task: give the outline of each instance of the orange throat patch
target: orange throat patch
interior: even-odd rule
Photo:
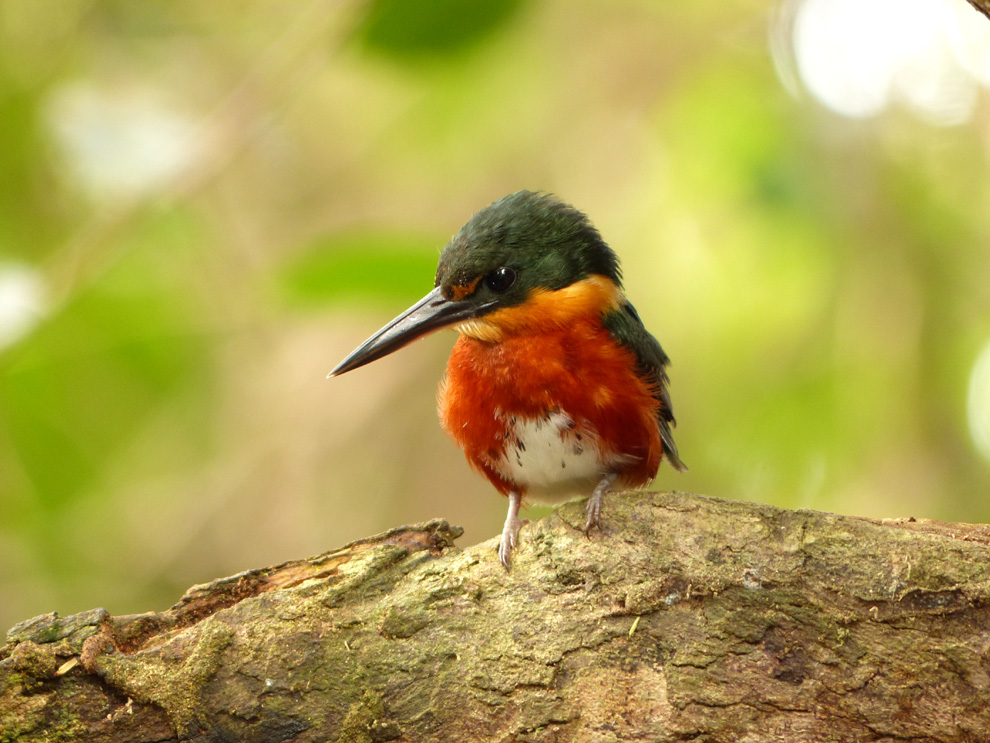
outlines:
[[[638,375],[635,354],[615,340],[601,322],[601,316],[622,303],[619,288],[605,277],[593,276],[560,290],[534,290],[525,303],[456,326],[461,335],[452,351],[438,399],[441,424],[464,451],[470,463],[483,473],[500,492],[551,498],[576,491],[589,493],[604,474],[614,472],[628,485],[643,485],[655,476],[663,451],[657,415],[659,403],[650,380]]]
[[[562,328],[578,319],[602,315],[619,307],[622,293],[614,282],[602,275],[592,275],[559,290],[534,289],[522,304],[497,310],[483,317],[469,320],[454,327],[462,335],[489,343],[496,343],[512,336]]]

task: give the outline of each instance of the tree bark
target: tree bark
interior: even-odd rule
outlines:
[[[400,528],[314,558],[245,573],[192,589],[169,611],[114,618],[101,609],[63,619],[48,614],[12,628],[0,656],[0,741],[437,741],[816,741],[990,741],[990,527],[909,520],[876,521],[673,493],[611,494],[605,501],[603,532],[583,535],[583,503],[569,504],[523,529],[511,574],[499,565],[493,540],[462,550],[452,545],[460,530],[441,521]]]

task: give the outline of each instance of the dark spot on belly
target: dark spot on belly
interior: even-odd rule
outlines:
[[[583,452],[584,450],[582,446],[575,444],[573,448],[573,451],[574,455],[579,456],[584,453]]]
[[[561,465],[562,469],[566,468],[566,464],[564,460],[561,460]]]
[[[524,442],[520,439],[516,438],[516,445],[517,449],[522,451],[526,451],[526,447]]]

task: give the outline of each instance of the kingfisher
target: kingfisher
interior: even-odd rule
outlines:
[[[459,333],[438,392],[438,412],[443,427],[465,453],[468,462],[508,498],[508,510],[498,549],[500,561],[508,570],[521,527],[529,521],[518,518],[521,505],[530,501],[555,503],[587,494],[585,533],[600,525],[603,496],[615,484],[641,488],[654,479],[663,458],[676,470],[685,471],[671,431],[675,421],[668,389],[667,356],[624,295],[618,258],[584,213],[548,194],[524,190],[503,197],[476,213],[441,251],[433,290],[367,339],[329,374],[334,377],[386,356],[434,330],[451,327]]]

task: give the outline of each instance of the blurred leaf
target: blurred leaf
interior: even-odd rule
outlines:
[[[28,340],[6,365],[0,380],[0,395],[5,399],[3,418],[9,439],[40,500],[51,504],[70,499],[100,472],[103,460],[131,433],[136,425],[162,397],[175,390],[195,362],[196,352],[183,337],[174,333],[170,300],[165,296],[119,297],[93,291]]]
[[[470,2],[455,0],[374,0],[368,4],[368,12],[358,31],[358,36],[368,47],[395,57],[420,57],[453,55],[464,51],[494,33],[508,22],[522,4],[522,0],[474,0]]]
[[[137,238],[139,244],[94,286],[83,292],[29,336],[0,356],[0,446],[7,450],[1,459],[15,462],[34,501],[48,508],[71,502],[102,475],[110,458],[133,436],[146,418],[180,391],[205,380],[206,345],[184,292],[176,289],[173,272],[161,269],[164,254],[179,268],[184,261],[166,240],[184,241],[186,231],[158,221]],[[8,490],[12,483],[0,481],[0,490]]]
[[[306,253],[287,264],[279,273],[278,280],[284,297],[292,304],[311,305],[340,301],[353,298],[412,301],[432,290],[440,239],[379,232],[362,232],[349,235],[335,236],[319,243]]]
[[[0,150],[0,171],[5,175],[0,181],[0,254],[11,253],[27,260],[46,253],[54,236],[59,234],[59,224],[52,218],[57,209],[46,167],[49,161],[45,154],[38,128],[37,97],[12,85],[0,75],[0,119],[3,123],[2,146]]]

